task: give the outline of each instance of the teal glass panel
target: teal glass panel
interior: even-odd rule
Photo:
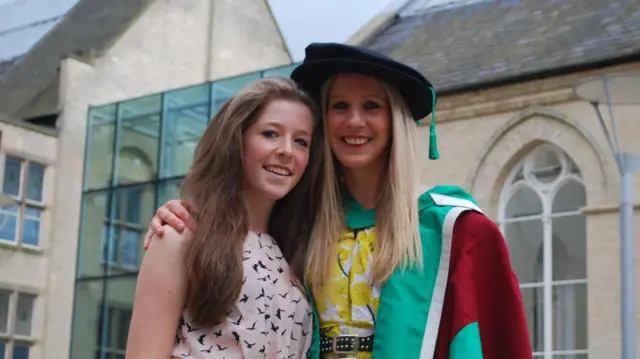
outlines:
[[[96,279],[76,282],[74,304],[73,325],[71,345],[71,353],[70,357],[73,359],[102,358],[95,354],[100,350],[100,346],[101,321],[105,283],[105,279]]]
[[[155,184],[148,184],[139,186],[119,188],[114,193],[112,199],[112,216],[108,225],[103,226],[103,232],[108,233],[108,240],[101,242],[102,257],[108,262],[107,275],[118,275],[130,272],[137,272],[143,256],[143,239],[148,229],[149,223],[155,212]]]
[[[105,274],[104,260],[100,244],[108,238],[108,233],[104,232],[105,224],[109,218],[109,193],[112,191],[106,190],[104,191],[90,193],[83,195],[82,210],[82,214],[77,266],[77,277],[101,276]]]
[[[72,338],[71,359],[97,358],[103,359],[124,359],[132,312],[137,278],[133,276],[81,281],[76,282],[74,309],[74,326]]]
[[[156,178],[161,111],[162,96],[159,94],[120,103],[118,107],[119,125],[119,132],[117,151],[117,184],[125,184],[150,181]]]
[[[183,178],[179,179],[175,179],[162,182],[158,184],[158,199],[157,206],[161,206],[170,200],[175,199],[180,199],[180,188]]]
[[[99,338],[99,348],[96,357],[101,357],[109,359],[124,359],[133,309],[133,303],[135,295],[136,283],[136,277],[121,277],[119,278],[110,278],[106,280],[104,295],[104,300],[101,310],[100,317],[101,321],[100,325],[101,331]]]
[[[162,140],[160,166],[160,178],[165,178],[186,175],[191,165],[194,151],[200,138],[206,127],[209,120],[210,103],[209,96],[211,88],[209,84],[205,84],[166,93],[163,101],[164,105],[162,132]]]
[[[217,81],[212,83],[211,102],[211,113],[215,115],[218,110],[223,104],[247,85],[261,78],[261,72],[255,72],[246,75],[234,77]]]
[[[86,146],[86,156],[84,186],[85,189],[91,189],[107,187],[111,185],[112,169],[116,123],[116,104],[113,104],[105,106],[92,108],[89,113],[88,127]]]
[[[155,211],[155,184],[122,187],[110,192],[100,192],[85,194],[83,201],[83,215],[77,274],[79,278],[107,275],[120,275],[138,271],[143,255],[143,239],[148,229],[148,225]]]
[[[263,71],[263,77],[284,77],[289,78],[293,70],[298,66],[299,66],[299,62],[291,65],[282,67],[274,68]]]

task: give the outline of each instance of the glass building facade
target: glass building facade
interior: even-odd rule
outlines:
[[[124,359],[138,271],[143,254],[142,241],[156,208],[167,200],[179,197],[179,186],[191,164],[193,153],[201,134],[219,107],[244,86],[257,79],[275,76],[288,76],[298,64],[294,64],[147,96],[93,108],[89,111],[85,159],[82,209],[77,262],[71,358]]]

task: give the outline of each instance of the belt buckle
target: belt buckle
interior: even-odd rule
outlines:
[[[348,334],[346,335],[341,335],[333,338],[332,345],[332,349],[333,353],[338,354],[357,354],[359,347],[359,337],[354,334]],[[345,350],[342,346],[337,344],[339,338],[350,338],[350,350]],[[345,359],[350,359],[348,358],[342,358]]]

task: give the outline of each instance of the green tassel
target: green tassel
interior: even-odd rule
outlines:
[[[429,159],[433,160],[437,160],[440,157],[437,144],[437,138],[435,130],[435,124],[433,121],[430,125],[430,129],[429,150]]]
[[[429,151],[429,159],[434,160],[439,159],[440,155],[438,149],[437,143],[436,126],[436,94],[435,90],[431,87],[432,97],[432,119],[430,124]]]

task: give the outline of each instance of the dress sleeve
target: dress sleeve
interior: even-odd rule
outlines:
[[[435,359],[524,359],[532,357],[532,349],[518,281],[511,265],[508,251],[504,238],[495,224],[483,214],[469,211],[461,215],[454,226],[449,273],[440,328],[437,342]]]

